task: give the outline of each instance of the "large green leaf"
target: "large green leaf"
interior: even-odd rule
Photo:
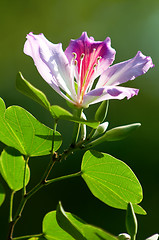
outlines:
[[[116,240],[118,239],[114,236],[106,232],[101,229],[88,224],[76,216],[68,212],[65,212],[61,205],[61,204],[57,207],[57,211],[53,211],[46,214],[43,220],[43,231],[44,235],[47,240],[74,240],[72,239],[81,240],[110,240]]]
[[[70,236],[67,232],[63,231],[63,230],[58,224],[56,220],[56,211],[52,211],[52,212],[47,213],[44,218],[43,221],[43,231],[44,235],[47,240],[73,240],[74,238]]]
[[[6,108],[5,109],[5,104],[2,98],[0,98],[0,141],[1,141],[7,145],[10,146],[15,147],[20,144],[19,143],[14,135],[13,131],[12,130],[8,124],[5,120],[4,116]]]
[[[56,217],[57,221],[61,228],[70,234],[74,239],[79,240],[92,240],[90,239],[97,240],[115,240],[118,239],[114,236],[108,233],[97,227],[90,225],[86,223],[82,220],[76,216],[70,213],[64,211],[63,207],[62,206],[60,202],[57,208]]]
[[[29,156],[38,156],[51,154],[50,153],[52,142],[52,137],[53,131],[49,128],[41,123],[32,115],[24,109],[18,106],[12,106],[8,108],[5,111],[5,105],[2,99],[0,99],[0,141],[11,147],[18,149],[22,154]],[[55,134],[55,141],[54,148],[55,152],[60,146],[61,144],[61,139],[60,135],[57,131]]]
[[[50,109],[51,113],[54,118],[67,120],[70,121],[78,123],[81,123],[93,128],[97,128],[99,124],[99,122],[97,121],[88,121],[82,118],[76,117],[68,111],[59,106],[56,105],[52,105]]]
[[[25,161],[22,155],[16,150],[12,148],[6,147],[8,148],[4,149],[1,155],[0,160],[0,170],[1,174],[8,185],[12,190],[17,191],[23,188],[24,171],[25,167]],[[30,171],[28,165],[26,165],[25,186],[26,185],[27,185],[29,181],[30,177]]]
[[[82,228],[85,223],[83,222],[79,219],[69,213],[66,213],[63,208],[60,202],[57,208],[57,211],[56,218],[59,225],[62,229],[70,234],[74,239],[79,240],[86,240],[86,239],[81,231]]]
[[[3,187],[1,183],[0,184],[0,207],[4,201],[5,197],[5,192]]]
[[[84,155],[81,168],[83,178],[87,184],[93,195],[100,199],[102,201],[110,206],[121,209],[127,209],[127,205],[130,201],[133,205],[134,209],[136,213],[145,214],[145,211],[139,206],[136,204],[140,203],[143,197],[142,188],[137,178],[130,168],[123,162],[107,154],[94,151],[87,151]]]
[[[25,95],[29,97],[40,104],[48,110],[50,109],[50,104],[47,98],[43,92],[36,88],[25,79],[24,78],[20,72],[17,75],[16,82],[16,86],[19,91]]]
[[[91,239],[94,240],[117,240],[118,238],[107,232],[102,230],[103,229],[98,228],[94,226],[90,225],[86,224],[88,225],[84,225],[83,230],[84,236],[86,236],[86,239],[91,240]]]

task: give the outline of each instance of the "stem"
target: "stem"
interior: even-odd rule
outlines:
[[[29,159],[29,157],[25,157],[25,162],[24,171],[23,184],[22,197],[26,194],[26,187],[25,183],[26,177],[26,169]]]
[[[9,222],[12,222],[12,217],[13,207],[13,203],[14,195],[15,191],[13,191],[11,192],[10,201],[10,207],[9,218]]]
[[[80,127],[80,123],[75,123],[74,126],[72,138],[72,145],[74,145],[78,139]],[[76,109],[74,113],[74,116],[77,117],[81,117],[81,114],[83,109],[82,108],[80,109]]]
[[[18,240],[25,239],[29,239],[35,237],[39,237],[43,236],[43,232],[42,234],[30,235],[18,237],[12,238],[12,240]]]
[[[52,145],[50,158],[50,162],[47,169],[46,170],[44,174],[44,176],[42,180],[40,181],[46,181],[54,165],[56,161],[56,156],[54,154],[54,149],[55,135],[56,130],[57,126],[57,123],[58,119],[55,119],[53,131],[52,141]]]
[[[54,153],[54,146],[55,138],[55,134],[57,126],[58,119],[55,119],[53,130],[52,143],[51,153],[52,157]]]
[[[131,240],[136,240],[136,234],[132,236],[131,235]]]
[[[48,185],[55,182],[67,179],[75,177],[81,176],[82,172],[81,171],[76,173],[68,175],[67,175],[60,177],[56,178],[46,181],[45,185],[47,186]]]
[[[41,180],[30,192],[26,193],[25,184],[26,166],[28,165],[25,166],[23,188],[23,195],[20,203],[16,213],[13,219],[13,221],[11,217],[12,207],[12,203],[11,205],[10,216],[10,220],[12,220],[10,223],[9,231],[9,235],[8,240],[12,240],[25,239],[28,237],[26,236],[19,238],[14,238],[12,237],[13,235],[14,228],[19,219],[20,219],[21,215],[26,203],[31,197],[33,195],[43,187],[55,182],[63,180],[70,178],[81,176],[82,172],[79,172],[72,174],[56,178],[49,180],[47,180],[48,177],[52,168],[57,160],[60,161],[63,159],[67,158],[71,153],[81,148],[83,143],[87,142],[87,140],[82,140],[80,141],[75,145],[73,147],[71,146],[65,151],[61,155],[57,156],[57,155],[54,151],[54,145],[55,133],[57,125],[57,119],[56,119],[54,124],[54,128],[52,140],[51,156],[50,161],[46,170]],[[74,139],[75,141],[78,137],[78,133],[80,124],[78,124],[77,123],[76,127],[74,129]],[[26,163],[26,165],[29,159],[30,158],[27,158]],[[80,108],[80,115],[82,110]],[[13,201],[14,200],[10,201],[13,202]],[[78,125],[78,129],[77,126]]]
[[[54,182],[60,181],[65,179],[81,176],[82,172],[78,172],[76,173],[64,176],[49,180],[44,182],[44,181],[39,184],[27,194],[25,196],[21,201],[18,209],[14,218],[12,222],[10,222],[10,225],[9,236],[8,240],[17,239],[19,238],[12,238],[13,233],[14,229],[14,228],[16,224],[20,218],[25,205],[28,199],[39,190],[43,187],[48,185]]]
[[[24,171],[23,185],[22,194],[22,198],[20,202],[19,206],[15,215],[12,221],[12,210],[13,200],[11,201],[10,208],[10,222],[9,231],[9,235],[8,239],[10,240],[13,239],[12,237],[14,229],[14,228],[16,224],[20,218],[25,205],[28,199],[41,188],[43,187],[50,173],[50,172],[56,161],[56,155],[54,154],[54,150],[55,134],[57,126],[57,119],[55,119],[55,123],[54,123],[52,141],[51,154],[50,161],[46,170],[40,182],[27,194],[26,193],[25,181],[26,177],[26,169],[29,158],[30,157],[26,157]]]

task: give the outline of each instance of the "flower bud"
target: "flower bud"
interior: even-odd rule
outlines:
[[[132,203],[130,203],[132,202],[128,203],[126,215],[126,227],[127,231],[130,235],[132,239],[136,239],[132,237],[136,236],[137,232],[138,225],[137,220],[133,207]]]
[[[106,130],[107,130],[108,126],[109,123],[107,122],[103,122],[105,123],[100,124],[97,128],[93,136],[93,138],[98,136],[99,135],[103,134]]]
[[[107,100],[108,101],[103,101],[100,105],[96,112],[95,116],[95,120],[100,122],[100,123],[104,121],[106,117],[108,111],[109,101]]]

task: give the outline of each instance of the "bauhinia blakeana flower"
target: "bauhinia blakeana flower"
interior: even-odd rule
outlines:
[[[86,32],[83,32],[80,38],[76,40],[71,40],[69,45],[64,52],[61,43],[57,44],[52,43],[45,38],[43,34],[35,35],[32,33],[27,34],[27,39],[24,46],[24,53],[32,57],[37,68],[37,69],[44,80],[59,94],[64,98],[73,104],[78,107],[87,107],[91,104],[110,99],[122,99],[126,97],[128,99],[138,94],[138,89],[123,87],[118,85],[133,79],[145,73],[154,66],[151,57],[144,56],[139,50],[135,57],[129,60],[110,66],[113,62],[115,58],[115,51],[111,46],[111,41],[108,36],[104,41],[94,41],[93,37],[88,37]],[[97,82],[94,80],[98,78]]]

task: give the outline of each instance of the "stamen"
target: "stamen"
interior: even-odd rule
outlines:
[[[85,55],[83,52],[80,57],[80,60],[84,60],[83,59]]]
[[[99,56],[97,58],[97,65],[99,62],[99,60],[103,57]]]
[[[76,59],[74,62],[75,67],[76,65],[77,67],[77,63],[78,63]]]
[[[96,68],[98,64],[96,62],[93,66],[93,70],[95,71],[95,67]]]
[[[74,52],[72,53],[74,57],[72,58],[75,59],[77,58],[77,54]]]

